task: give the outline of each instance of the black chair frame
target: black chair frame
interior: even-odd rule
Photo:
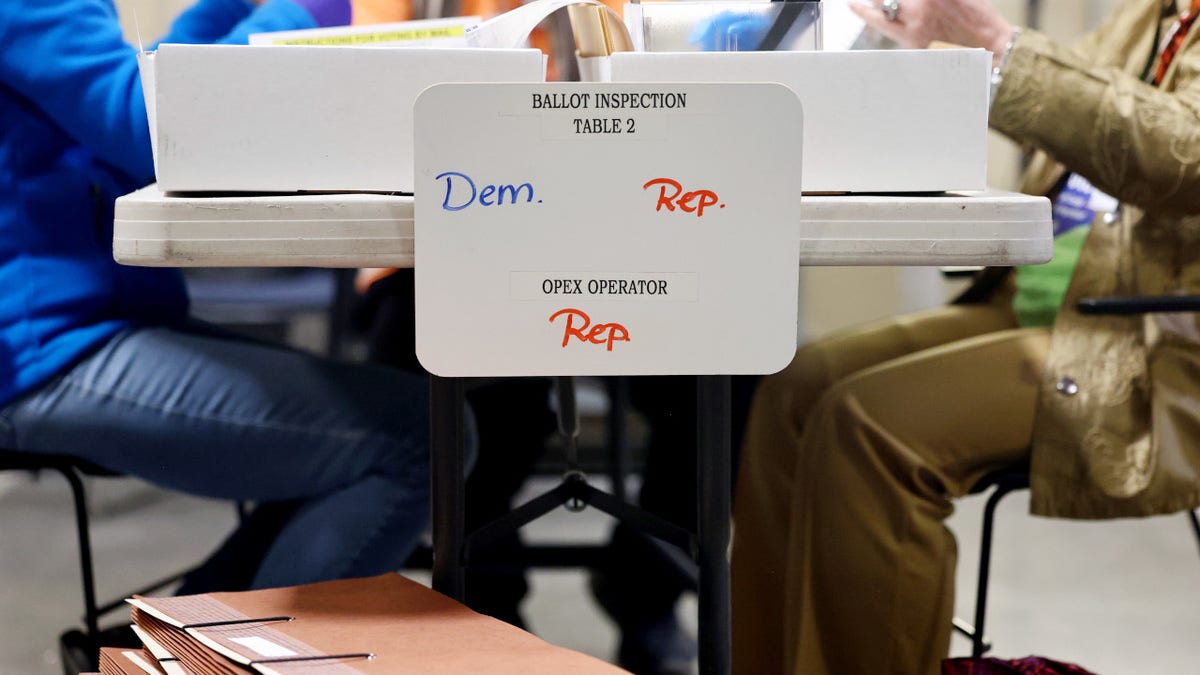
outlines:
[[[989,652],[992,646],[986,639],[985,623],[995,511],[1001,499],[1012,492],[1030,487],[1028,470],[1013,469],[994,473],[985,477],[971,492],[979,493],[995,488],[988,498],[984,511],[981,537],[980,558],[976,594],[974,626],[955,616],[953,622],[953,629],[968,638],[972,645],[972,656],[978,658]],[[1200,312],[1200,296],[1173,296],[1114,297],[1081,299],[1075,307],[1079,314],[1097,316],[1135,316],[1153,313]],[[1200,548],[1200,517],[1194,509],[1185,512],[1198,546]]]
[[[92,670],[97,665],[98,649],[103,636],[99,624],[100,618],[124,605],[130,594],[149,594],[182,579],[191,569],[177,573],[103,604],[97,598],[93,555],[90,537],[90,523],[85,479],[90,476],[110,477],[118,475],[92,463],[70,456],[32,453],[0,449],[0,471],[25,471],[37,474],[44,471],[52,471],[62,475],[71,489],[78,547],[84,612],[82,618],[84,644],[71,644],[74,639],[70,630],[61,637],[62,649],[74,648],[87,649]],[[64,668],[78,672],[73,666],[89,664],[72,664],[64,657]]]
[[[982,493],[994,487],[986,502],[983,515],[979,565],[976,590],[974,626],[957,617],[953,618],[953,629],[968,638],[972,645],[971,655],[977,658],[982,656],[991,649],[992,645],[986,641],[985,625],[991,554],[996,509],[1003,498],[1012,492],[1029,488],[1029,470],[1013,469],[993,473],[981,480],[971,493]]]

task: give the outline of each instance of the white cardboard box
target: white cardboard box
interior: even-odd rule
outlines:
[[[611,75],[613,82],[727,81],[784,83],[800,96],[804,113],[803,190],[809,192],[930,192],[985,189],[987,124],[991,53],[977,49],[942,50],[647,53],[617,53],[612,56]],[[754,157],[736,158],[754,168]]]
[[[544,60],[541,51],[467,49],[188,45],[164,44],[154,53],[143,54],[142,69],[159,186],[164,191],[231,191],[290,192],[302,190],[411,192],[413,188],[413,101],[426,87],[439,82],[490,81],[543,82]]]

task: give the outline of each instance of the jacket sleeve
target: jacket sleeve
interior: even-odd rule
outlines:
[[[1171,90],[1158,89],[1113,64],[1099,64],[1084,51],[1059,46],[1037,31],[1025,30],[1013,46],[991,113],[990,125],[1014,139],[1041,150],[1118,199],[1144,209],[1151,208],[1165,212],[1200,212],[1200,77],[1200,47],[1193,37],[1175,59],[1176,76]],[[1147,38],[1145,52],[1148,60],[1152,46]],[[1136,36],[1120,36],[1127,41]]]
[[[149,180],[153,175],[150,138],[135,49],[125,41],[112,3],[101,0],[3,0],[0,4],[0,82],[41,110],[69,135],[103,161],[136,178]],[[313,27],[312,17],[290,0],[270,0],[253,11],[243,0],[200,0],[176,21],[167,40],[204,40],[218,34],[217,41],[244,42],[251,32]]]

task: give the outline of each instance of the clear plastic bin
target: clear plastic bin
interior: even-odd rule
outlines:
[[[810,1],[769,2],[754,0],[728,0],[709,2],[667,0],[625,5],[624,18],[638,51],[661,52],[728,51],[769,51],[774,50],[797,51],[818,50],[822,48],[821,3]]]

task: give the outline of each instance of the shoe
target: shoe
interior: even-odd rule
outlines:
[[[637,675],[691,675],[698,652],[697,642],[681,626],[676,616],[674,602],[653,609],[615,588],[613,579],[601,572],[593,572],[590,578],[591,589],[598,603],[616,624],[620,632],[620,643],[616,660],[617,665]]]
[[[617,658],[617,665],[637,675],[691,675],[698,651],[696,641],[683,630],[673,613],[635,627],[623,627]]]
[[[99,648],[86,634],[79,630],[70,630],[59,636],[59,656],[64,675],[74,675],[84,672],[93,672],[98,670],[98,654]]]
[[[82,672],[93,672],[99,669],[99,647],[141,648],[142,643],[129,625],[119,625],[111,628],[101,630],[95,642],[83,631],[76,629],[68,630],[59,636],[59,651],[60,661],[65,675],[76,675]]]

